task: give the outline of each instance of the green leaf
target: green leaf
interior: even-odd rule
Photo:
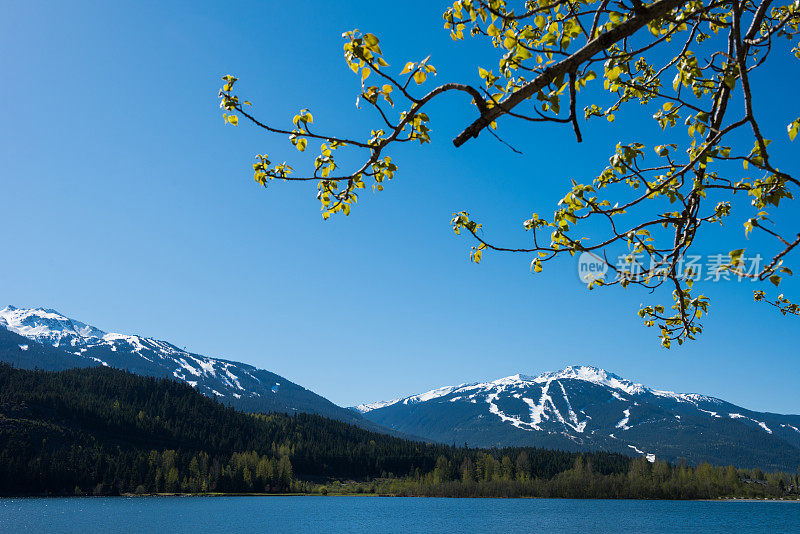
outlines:
[[[608,80],[613,81],[617,80],[623,71],[620,67],[614,67],[614,68],[607,72],[606,77]]]
[[[770,282],[772,282],[776,287],[780,284],[781,280],[781,277],[777,275],[773,275],[769,277]]]
[[[794,141],[795,138],[800,130],[800,117],[794,121],[787,126],[787,130],[790,140],[790,141]]]
[[[738,265],[741,261],[741,259],[745,250],[746,249],[739,249],[729,252],[729,254],[732,266],[733,265]]]
[[[367,46],[371,48],[377,46],[379,42],[379,40],[374,34],[368,33],[363,36],[364,41],[367,45]]]

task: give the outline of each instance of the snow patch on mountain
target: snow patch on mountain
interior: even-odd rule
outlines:
[[[628,430],[631,428],[628,424],[630,417],[630,408],[623,410],[624,417],[617,423],[615,428],[620,428],[623,430]]]
[[[380,401],[372,403],[361,404],[354,407],[355,410],[361,413],[366,413],[373,410],[382,408],[393,405],[404,399],[401,398],[391,400],[387,401]]]
[[[652,453],[645,453],[641,450],[636,447],[637,446],[631,445],[629,443],[628,447],[632,449],[637,453],[644,456],[648,462],[653,463],[656,461],[656,455]]]
[[[525,422],[518,418],[510,416],[501,411],[494,402],[498,398],[498,393],[493,393],[487,396],[486,401],[489,406],[489,412],[497,416],[504,422],[508,422],[514,426],[526,430],[540,430],[535,421],[529,423]],[[531,403],[530,399],[522,399]],[[533,414],[533,408],[531,412]]]
[[[766,423],[743,415],[738,413],[729,413],[728,416],[732,419],[746,419],[751,421],[755,423],[760,427],[767,433],[772,434],[772,430],[768,427]],[[787,425],[782,424],[781,423],[781,427],[786,427]],[[789,427],[797,429],[788,424]]]
[[[421,402],[425,402],[437,398],[448,395],[454,391],[455,387],[451,386],[448,386],[432,390],[422,394],[409,397],[402,399],[403,404],[411,404]]]
[[[562,391],[563,397],[568,409],[569,418],[572,424],[571,425],[573,429],[582,434],[588,421],[579,422],[577,415],[574,411],[570,402],[566,391],[562,383],[558,382],[559,385]]]

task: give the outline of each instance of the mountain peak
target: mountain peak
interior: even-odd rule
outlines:
[[[613,389],[620,390],[632,395],[642,393],[648,389],[641,384],[635,383],[603,369],[592,366],[578,365],[572,365],[564,368],[563,370],[552,373],[543,373],[539,378],[544,380],[575,379],[609,387]]]
[[[0,313],[9,313],[13,312],[26,313],[31,313],[41,315],[56,315],[62,318],[68,318],[56,310],[49,308],[37,307],[33,308],[29,308],[19,307],[12,305],[7,305],[4,309],[0,310]]]
[[[642,385],[623,378],[618,375],[597,367],[586,365],[570,365],[561,370],[552,372],[545,372],[538,375],[530,375],[519,373],[487,382],[464,383],[457,386],[446,386],[408,397],[362,404],[353,408],[361,413],[366,413],[370,411],[387,407],[398,403],[409,404],[423,402],[452,394],[458,391],[477,389],[485,390],[513,388],[523,388],[527,386],[541,385],[560,380],[575,380],[587,382],[623,392],[629,395],[634,395],[650,392],[665,397],[669,396],[683,397],[672,392],[652,390]]]
[[[106,333],[95,327],[72,319],[51,308],[21,308],[10,305],[0,311],[0,319],[7,328],[16,333],[37,341],[47,340],[58,344],[62,338],[102,338]]]
[[[545,372],[534,376],[520,373],[495,380],[489,383],[498,386],[520,384],[540,384],[558,380],[570,379],[583,381],[605,386],[632,394],[642,393],[647,390],[643,385],[633,382],[600,368],[586,365],[570,365],[561,370],[552,372]]]

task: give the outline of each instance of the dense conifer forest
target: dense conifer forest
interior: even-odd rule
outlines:
[[[345,423],[310,414],[244,414],[195,392],[190,386],[168,380],[149,378],[105,367],[52,372],[19,370],[0,364],[0,495],[101,495],[175,493],[351,493],[440,496],[644,498],[692,499],[697,498],[743,497],[800,498],[800,473],[772,473],[728,467],[675,465],[608,453],[573,453],[532,448],[474,449],[453,445],[429,444],[373,433]]]

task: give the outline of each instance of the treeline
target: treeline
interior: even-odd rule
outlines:
[[[488,453],[479,453],[476,466],[466,459],[457,471],[445,457],[440,457],[433,472],[403,479],[383,479],[370,482],[335,482],[319,489],[322,493],[371,493],[410,496],[468,497],[506,497],[658,499],[773,498],[800,498],[800,474],[776,473],[765,474],[760,470],[738,470],[733,467],[716,467],[705,463],[695,467],[683,465],[675,466],[662,461],[651,463],[644,458],[630,459],[626,471],[622,473],[603,474],[595,470],[590,459],[584,455],[577,455],[572,467],[549,478],[536,476],[526,469],[527,456],[524,451],[519,453],[516,462],[506,455],[499,459]]]
[[[481,449],[421,443],[367,431],[345,423],[309,414],[243,414],[197,393],[186,384],[140,376],[109,368],[78,369],[58,372],[24,371],[0,364],[0,495],[111,495],[127,493],[241,493],[332,492],[454,496],[533,496],[631,498],[712,498],[724,496],[778,497],[798,494],[798,475],[701,466],[695,467],[654,464],[613,453],[572,453],[531,448]]]
[[[179,492],[311,492],[317,480],[369,480],[379,478],[405,478],[432,471],[440,455],[457,462],[477,454],[475,450],[421,443],[370,432],[342,422],[308,414],[244,414],[200,394],[184,383],[141,376],[103,367],[55,372],[27,371],[0,364],[0,494],[103,494]],[[575,455],[569,453],[530,449],[530,469],[547,478],[570,467]],[[629,459],[621,455],[597,453],[594,462],[607,472],[624,472]]]

